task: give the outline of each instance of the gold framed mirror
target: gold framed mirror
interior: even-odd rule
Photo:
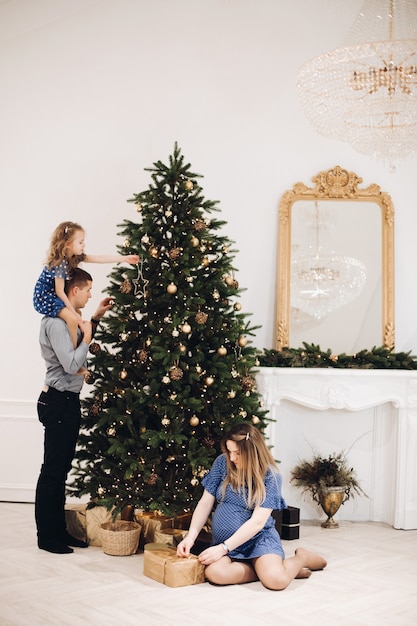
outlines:
[[[312,177],[313,186],[309,187],[300,181],[282,195],[279,207],[278,260],[276,317],[276,349],[287,347],[299,348],[304,342],[340,353],[352,354],[360,350],[382,345],[394,349],[395,339],[394,314],[394,210],[391,197],[375,183],[361,189],[362,179],[356,174],[337,166]]]

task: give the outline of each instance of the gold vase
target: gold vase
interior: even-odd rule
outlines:
[[[337,512],[342,504],[346,496],[346,487],[330,487],[324,490],[317,491],[317,496],[320,504],[323,510],[328,517],[326,521],[321,524],[322,527],[327,528],[337,528],[340,526],[333,519],[333,517]]]

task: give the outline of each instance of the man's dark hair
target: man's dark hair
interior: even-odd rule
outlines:
[[[73,286],[77,286],[81,288],[85,286],[89,281],[92,282],[92,276],[86,271],[80,268],[76,267],[77,268],[72,269],[70,278],[65,281],[65,286],[64,290],[67,295]]]

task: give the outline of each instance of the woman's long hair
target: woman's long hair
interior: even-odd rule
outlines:
[[[227,475],[222,487],[223,498],[229,483],[233,489],[244,495],[249,509],[262,504],[266,496],[264,480],[268,470],[278,472],[278,467],[259,430],[251,424],[243,423],[234,427],[225,434],[221,443],[222,451],[226,454],[227,464]],[[238,445],[239,458],[238,468],[231,462],[229,453],[226,446],[226,441],[233,441]]]
[[[50,268],[58,266],[64,259],[68,261],[69,271],[78,266],[78,264],[84,260],[85,255],[71,256],[67,256],[68,247],[76,233],[84,230],[79,224],[68,221],[67,222],[63,222],[57,226],[52,235],[47,257],[46,262],[47,267]]]

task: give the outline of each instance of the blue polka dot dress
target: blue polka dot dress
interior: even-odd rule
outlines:
[[[212,545],[216,545],[226,541],[245,522],[252,516],[253,510],[247,507],[243,496],[236,491],[228,483],[224,499],[222,499],[222,484],[226,477],[226,455],[223,454],[216,458],[210,471],[202,480],[203,486],[211,495],[215,496],[217,504],[212,518]],[[270,516],[262,530],[246,542],[228,553],[231,558],[238,559],[251,559],[267,554],[277,554],[284,559],[285,557],[280,538],[275,526],[275,520]],[[284,509],[287,505],[281,495],[281,489],[282,479],[280,473],[270,470],[265,477],[266,497],[261,506],[277,510]]]
[[[45,266],[34,287],[33,300],[34,307],[37,312],[50,317],[57,317],[59,313],[66,305],[56,294],[55,289],[55,278],[62,278],[66,281],[69,277],[68,261],[64,260],[59,265],[51,267]]]

